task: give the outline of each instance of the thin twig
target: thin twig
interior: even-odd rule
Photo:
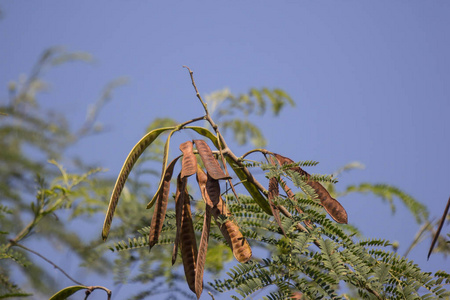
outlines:
[[[408,248],[405,252],[403,256],[406,257],[408,256],[410,251],[418,244],[423,240],[423,233],[431,227],[432,225],[431,223],[427,221],[424,225],[422,225],[418,232],[416,234],[412,242]]]
[[[110,300],[112,295],[112,291],[102,286],[91,286],[86,290],[85,295],[86,293],[85,300],[88,299],[89,295],[96,289],[100,289],[105,291],[107,294],[107,299]]]
[[[177,126],[180,128],[180,129],[184,127],[189,124],[199,121],[207,119],[204,117],[206,116],[201,116],[203,117],[198,117],[182,123]]]
[[[224,155],[225,150],[229,154],[233,154],[234,158],[235,156],[228,147],[224,139],[219,131],[217,126],[211,117],[207,108],[207,104],[202,99],[195,83],[193,75],[193,71],[187,66],[182,66],[189,71],[191,82],[195,90],[197,98],[201,101],[203,107],[205,112],[205,118],[214,130],[216,134],[221,158],[225,170],[225,174],[230,177]],[[231,179],[227,179],[237,200],[239,201],[239,198],[236,192],[232,183]]]
[[[84,285],[78,281],[74,279],[64,271],[64,270],[54,263],[39,253],[22,245],[18,243],[13,240],[10,240],[10,243],[14,246],[16,246],[34,254],[38,256],[50,264],[55,268],[62,272],[67,278],[73,282],[78,285]]]
[[[273,153],[265,149],[255,149],[251,150],[246,153],[240,157],[241,161],[243,159],[250,154],[254,153],[255,152],[259,152],[265,154],[263,155],[269,154],[273,155]]]
[[[450,207],[450,196],[449,199],[444,210],[443,214],[441,219],[437,230],[434,237],[433,238],[428,254],[427,258],[428,260],[432,252],[436,242],[442,229],[444,222],[445,224],[446,217],[449,211]]]
[[[193,71],[187,66],[183,65],[183,68],[186,68],[189,72],[191,79],[192,84],[195,90],[197,98],[201,101],[203,107],[206,113],[206,115],[209,115],[207,108],[207,104],[203,101],[199,92],[196,86],[193,75]]]

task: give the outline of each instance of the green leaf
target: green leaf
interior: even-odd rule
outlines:
[[[88,287],[86,286],[76,285],[78,286],[73,286],[67,287],[61,290],[52,296],[49,300],[64,300],[78,291],[84,289],[88,289]]]

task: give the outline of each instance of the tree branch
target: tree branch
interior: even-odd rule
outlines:
[[[218,126],[211,117],[207,108],[207,104],[203,101],[196,86],[195,81],[193,76],[193,72],[188,66],[182,66],[189,71],[190,76],[192,84],[195,90],[197,98],[200,100],[205,111],[205,115],[204,117],[215,131],[217,137],[220,155],[225,171],[225,174],[230,178],[227,165],[223,154],[225,150],[228,154],[232,154],[235,158],[236,157],[231,151],[228,147],[223,137],[219,131]],[[239,202],[239,199],[232,183],[231,179],[227,179],[235,196]]]
[[[102,286],[91,286],[85,291],[86,297],[84,299],[86,300],[95,289],[99,289],[104,290],[107,294],[107,299],[110,300],[112,295],[112,291]]]
[[[54,263],[39,253],[20,244],[13,240],[10,240],[10,244],[13,246],[16,246],[34,254],[41,258],[50,264],[55,268],[62,272],[67,278],[73,282],[78,285],[85,285],[74,279],[64,271],[64,270]]]
[[[193,75],[193,71],[188,67],[189,66],[183,65],[183,68],[186,68],[189,72],[192,84],[195,90],[197,98],[200,100],[205,111],[206,115],[210,115],[209,114],[207,107],[207,104],[203,101],[199,92],[196,86]]]

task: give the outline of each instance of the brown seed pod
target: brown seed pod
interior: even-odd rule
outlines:
[[[241,263],[247,262],[251,259],[252,255],[252,251],[250,246],[248,242],[242,234],[237,224],[232,220],[228,218],[232,215],[228,211],[225,204],[221,198],[218,204],[212,209],[212,213],[215,220],[225,239],[230,246],[232,250],[233,254],[237,261]]]
[[[286,236],[285,230],[284,229],[281,223],[280,212],[277,205],[273,202],[279,195],[279,189],[278,182],[277,178],[274,177],[269,179],[268,200],[275,220],[282,231],[283,235]]]
[[[162,229],[162,228],[166,213],[170,188],[170,180],[171,182],[174,167],[179,157],[176,157],[169,165],[165,171],[163,179],[163,184],[158,196],[153,215],[151,222],[149,236],[149,244],[150,250],[157,242]]]
[[[234,256],[239,262],[244,263],[251,259],[252,252],[249,244],[242,234],[237,224],[229,218],[231,215],[228,211],[225,204],[220,196],[220,190],[219,192],[218,203],[213,206],[206,188],[208,180],[211,180],[200,167],[198,167],[197,174],[197,179],[202,195],[206,202],[207,206],[212,205],[212,215],[214,218],[225,239],[231,248]]]
[[[295,200],[295,196],[291,189],[290,188],[282,178],[278,179],[280,180],[279,183],[280,185],[286,193],[289,199],[290,198],[291,200]],[[313,228],[312,223],[310,220],[304,220],[304,224],[310,228],[311,229]],[[302,214],[304,213],[302,209],[297,206],[295,206],[296,211],[300,214]]]
[[[212,206],[213,206],[217,205],[220,200],[220,185],[218,181],[218,180],[213,179],[207,172],[207,179],[205,189],[206,187],[206,192],[208,196]]]
[[[182,179],[179,174],[177,185],[179,192],[179,196],[177,192],[176,202],[176,212],[177,230],[172,259],[172,263],[174,264],[176,259],[178,244],[179,242],[186,280],[191,290],[196,293],[195,283],[196,271],[196,262],[198,253],[197,246],[193,224],[189,196],[186,189],[186,178]]]
[[[321,204],[327,212],[336,222],[341,223],[347,224],[348,220],[347,213],[344,208],[336,199],[332,198],[326,189],[318,182],[311,180],[309,174],[298,166],[294,166],[290,168],[290,169],[305,177],[307,179],[306,182],[310,187],[314,189],[319,199]],[[287,164],[293,164],[295,162],[288,158],[278,154],[273,153],[276,159],[277,159],[280,165]]]
[[[177,187],[175,199],[176,226],[176,233],[173,251],[172,256],[172,265],[175,264],[178,252],[178,247],[180,243],[182,228],[183,221],[184,205],[184,198],[189,196],[188,195],[186,190],[187,178],[182,179],[180,173],[177,178]]]
[[[197,160],[194,153],[193,152],[193,143],[190,141],[186,141],[188,142],[185,142],[180,145],[180,149],[183,153],[182,164],[181,176],[182,178],[191,176],[192,175],[196,173],[197,169]]]
[[[224,179],[229,179],[230,177],[226,175],[225,174],[221,168],[218,162],[214,157],[212,152],[210,148],[206,142],[202,140],[194,140],[194,142],[205,167],[209,175],[213,178],[217,180]]]
[[[211,221],[211,217],[212,213],[211,212],[212,208],[210,205],[206,205],[203,226],[202,233],[200,241],[198,253],[196,266],[195,283],[195,293],[199,299],[203,289],[203,282],[204,266],[206,261],[206,257],[208,245],[210,231]]]
[[[181,236],[180,243],[180,247],[186,279],[190,288],[193,292],[197,294],[196,289],[195,282],[197,262],[196,260],[198,255],[197,245],[195,235],[192,219],[189,197],[185,197],[185,202],[183,212],[183,220]]]

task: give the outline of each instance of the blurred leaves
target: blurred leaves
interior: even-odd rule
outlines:
[[[395,196],[401,201],[414,216],[418,224],[425,222],[428,218],[428,210],[426,206],[419,202],[409,195],[398,188],[387,184],[380,184],[362,183],[358,185],[351,185],[346,188],[344,195],[351,192],[368,193],[372,193],[386,201],[390,204],[391,209],[393,213],[397,210],[393,200]]]
[[[49,85],[43,78],[44,74],[53,68],[72,62],[93,62],[91,54],[80,52],[70,52],[60,47],[53,47],[43,52],[28,76],[22,76],[8,84],[9,98],[7,102],[0,105],[0,181],[0,225],[1,229],[0,240],[0,270],[0,290],[7,289],[18,297],[23,294],[7,288],[14,285],[10,282],[11,269],[17,269],[35,290],[45,294],[53,292],[56,284],[50,273],[52,268],[47,269],[40,264],[33,264],[35,257],[29,257],[28,252],[20,248],[15,249],[15,245],[25,240],[30,243],[38,238],[45,239],[54,250],[67,249],[75,253],[81,263],[98,272],[105,272],[109,263],[100,254],[107,249],[103,246],[98,248],[99,242],[90,241],[83,232],[71,229],[71,219],[92,216],[106,206],[103,200],[109,192],[110,179],[101,179],[98,175],[100,168],[87,167],[83,161],[66,157],[65,151],[72,146],[79,138],[92,131],[95,117],[103,106],[111,97],[111,91],[123,81],[116,81],[106,87],[91,116],[82,126],[83,130],[71,130],[65,115],[49,110],[40,109],[39,100],[40,93],[49,89]],[[56,161],[63,161],[72,166],[75,172],[69,172]]]
[[[214,116],[221,130],[225,133],[229,130],[233,133],[235,141],[240,145],[250,143],[256,147],[265,147],[266,141],[258,126],[249,119],[249,115],[256,115],[260,116],[264,115],[268,106],[274,116],[278,116],[283,108],[287,105],[294,107],[295,104],[291,97],[284,91],[280,89],[273,89],[263,88],[261,89],[251,88],[249,92],[236,95],[232,94],[229,89],[224,89],[205,96],[206,101],[208,105],[210,113]]]

